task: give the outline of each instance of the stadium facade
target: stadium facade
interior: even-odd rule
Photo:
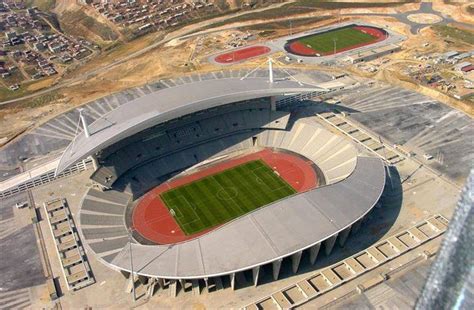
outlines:
[[[311,118],[301,118],[284,108],[294,98],[301,98],[301,94],[322,94],[328,89],[294,81],[259,78],[230,78],[204,81],[168,88],[127,103],[87,126],[87,132],[83,132],[76,137],[62,155],[56,173],[59,173],[79,160],[91,156],[96,168],[91,178],[100,188],[91,188],[82,199],[79,230],[84,241],[101,262],[130,278],[130,274],[152,287],[170,288],[173,295],[180,287],[221,286],[224,278],[234,289],[239,273],[251,273],[254,285],[258,284],[262,268],[268,265],[274,279],[278,279],[283,260],[289,260],[293,271],[297,272],[303,252],[308,252],[311,263],[315,262],[319,252],[330,254],[336,242],[343,246],[351,232],[355,233],[370,210],[376,206],[384,190],[386,167],[379,158],[361,156],[351,142],[326,130]],[[176,176],[199,166],[228,159],[237,155],[267,148],[295,153],[312,162],[317,167],[320,179],[319,186],[274,202],[235,219],[207,233],[187,241],[171,244],[154,244],[133,229],[131,218],[136,202],[149,190]]]

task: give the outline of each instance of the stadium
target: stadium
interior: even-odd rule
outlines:
[[[300,56],[311,57],[317,57],[335,54],[359,48],[365,46],[372,45],[378,42],[384,41],[389,36],[388,32],[383,29],[377,27],[366,25],[352,24],[326,30],[289,40],[284,47],[288,53]]]
[[[350,140],[330,132],[310,117],[301,116],[290,107],[303,99],[330,91],[325,85],[311,85],[285,78],[274,78],[270,67],[269,77],[238,78],[234,77],[199,81],[163,89],[126,103],[92,122],[82,115],[84,130],[68,145],[60,160],[55,174],[60,173],[78,161],[92,156],[95,171],[90,178],[97,185],[89,189],[82,199],[79,217],[79,232],[83,241],[101,262],[130,279],[131,274],[143,283],[151,283],[176,295],[178,291],[201,286],[234,287],[242,274],[251,274],[254,285],[258,284],[261,272],[270,270],[274,280],[278,279],[282,264],[291,264],[292,272],[297,272],[302,255],[307,255],[313,265],[320,253],[330,254],[335,244],[344,245],[350,233],[356,233],[365,217],[378,203],[385,186],[386,168],[381,158],[363,156]]]

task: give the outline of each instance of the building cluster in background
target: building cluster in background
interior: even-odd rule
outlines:
[[[12,90],[18,89],[20,83],[30,80],[35,80],[45,77],[54,75],[64,70],[70,65],[93,54],[96,46],[84,39],[66,35],[54,28],[54,24],[47,12],[43,12],[35,7],[28,7],[22,2],[15,2],[11,0],[0,1],[0,35],[1,39],[0,54],[0,83]]]
[[[184,24],[193,20],[210,16],[219,13],[218,7],[211,0],[195,0],[191,1],[179,0],[119,0],[115,1],[105,0],[88,0],[83,2],[93,7],[101,14],[109,20],[119,26],[132,28],[137,32],[146,32],[154,30],[162,30]]]
[[[415,65],[409,66],[406,73],[422,84],[435,88],[452,96],[457,99],[465,99],[474,95],[474,51],[450,51],[445,53],[435,53],[421,54],[414,56],[415,60],[422,61],[424,64]]]

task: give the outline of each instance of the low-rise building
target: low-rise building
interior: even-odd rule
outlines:
[[[401,50],[401,46],[393,44],[389,45],[388,45],[373,49],[352,54],[347,57],[348,60],[353,64],[363,62],[370,61],[383,56],[397,52]]]
[[[5,35],[6,39],[9,40],[10,40],[17,37],[17,35],[15,31],[9,31],[11,32],[6,32]]]
[[[459,54],[459,52],[455,51],[450,51],[448,52],[447,52],[441,55],[441,59],[442,59],[446,61],[447,61],[453,58]]]
[[[38,43],[33,44],[33,46],[35,50],[40,52],[46,50],[46,48],[47,48],[45,44],[41,42],[36,42]]]

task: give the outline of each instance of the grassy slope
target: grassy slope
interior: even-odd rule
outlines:
[[[435,25],[431,27],[437,34],[443,38],[453,40],[457,40],[462,42],[463,43],[467,44],[474,45],[474,33],[470,31],[450,26],[444,25]]]
[[[103,41],[113,41],[118,39],[118,35],[107,25],[98,21],[94,18],[88,15],[81,10],[65,11],[60,17],[60,21],[62,29],[67,33],[73,35],[81,37],[89,37],[84,33],[88,32],[98,37]]]
[[[311,36],[298,40],[306,45],[308,45],[316,51],[324,53],[332,52],[334,48],[334,44],[333,39],[336,39],[336,46],[337,50],[363,43],[369,42],[375,39],[370,35],[360,31],[350,28],[341,29]]]
[[[295,193],[294,189],[276,174],[262,160],[256,160],[235,167],[168,191],[160,195],[169,209],[173,209],[176,214],[175,218],[183,231],[189,235],[229,221],[255,209]]]
[[[56,0],[27,0],[26,3],[29,6],[37,6],[41,11],[45,11],[45,12],[50,10],[53,9],[56,3]]]

